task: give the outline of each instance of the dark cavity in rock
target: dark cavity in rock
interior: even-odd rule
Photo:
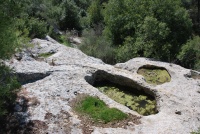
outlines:
[[[45,78],[46,77],[47,77],[53,72],[45,72],[43,73],[18,73],[16,74],[19,82],[23,85],[23,84],[32,83]]]

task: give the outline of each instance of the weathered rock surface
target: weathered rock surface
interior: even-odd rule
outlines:
[[[74,114],[69,104],[69,102],[75,98],[77,94],[85,93],[86,94],[97,96],[104,101],[108,106],[117,108],[124,112],[133,114],[141,117],[141,124],[137,125],[131,123],[122,128],[103,128],[92,126],[93,134],[132,134],[136,133],[153,134],[186,134],[197,130],[200,125],[200,80],[196,79],[190,78],[191,70],[186,69],[174,64],[172,64],[150,60],[145,58],[136,58],[124,63],[116,64],[115,66],[107,65],[100,60],[86,55],[79,50],[62,45],[48,37],[46,40],[35,39],[32,41],[34,47],[25,52],[20,54],[20,58],[14,58],[6,64],[14,68],[22,84],[22,89],[19,94],[19,98],[16,108],[16,114],[21,116],[20,117],[22,125],[30,122],[36,122],[32,129],[37,133],[62,134],[82,134],[81,123],[77,115]],[[113,82],[134,87],[135,86],[154,96],[157,102],[158,115],[143,116],[112,100],[91,85],[97,75]],[[138,68],[144,65],[153,65],[163,67],[167,69],[171,76],[171,81],[157,86],[146,83],[143,77],[137,74]],[[40,59],[34,58],[41,53],[52,53],[51,57]],[[27,100],[26,103],[27,108],[23,111],[23,99]]]

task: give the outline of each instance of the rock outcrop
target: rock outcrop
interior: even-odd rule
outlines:
[[[86,55],[79,50],[62,45],[55,41],[48,36],[46,40],[36,39],[33,40],[34,47],[22,52],[8,62],[6,64],[13,68],[18,76],[20,81],[23,85],[21,90],[18,94],[18,98],[15,109],[15,114],[19,116],[20,122],[22,126],[26,126],[30,122],[33,124],[31,128],[35,133],[64,134],[79,134],[83,133],[82,128],[82,124],[77,115],[73,111],[69,103],[79,94],[86,94],[99,97],[101,99],[110,107],[115,107],[126,113],[129,113],[141,117],[141,124],[130,123],[121,128],[105,128],[90,126],[91,132],[94,134],[120,134],[132,134],[136,133],[153,134],[186,134],[197,130],[200,125],[200,80],[191,78],[192,71],[177,65],[155,61],[144,58],[135,58],[130,60],[125,63],[120,63],[113,66],[105,64],[100,60]],[[155,97],[157,104],[158,114],[147,116],[142,116],[126,107],[114,101],[103,94],[99,90],[92,86],[97,76],[122,85],[126,85],[132,87],[136,87]],[[171,77],[171,81],[157,86],[146,83],[143,76],[137,74],[137,70],[143,65],[152,65],[165,68],[169,73]],[[48,53],[52,55],[46,58],[38,58],[39,54]]]

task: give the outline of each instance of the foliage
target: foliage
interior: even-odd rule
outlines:
[[[158,59],[165,60],[170,60],[175,59],[176,55],[179,50],[181,45],[190,37],[191,33],[192,24],[188,14],[186,10],[181,7],[181,2],[178,0],[170,0],[166,1],[154,0],[142,0],[138,1],[126,0],[109,0],[107,6],[106,4],[104,14],[105,26],[105,34],[110,37],[114,45],[122,45],[117,52],[121,53],[119,59],[123,59],[121,58],[123,53],[127,53],[128,57],[140,56],[151,57]]]
[[[49,24],[49,25],[56,26],[60,17],[63,17],[64,15],[62,7],[63,3],[62,1],[57,2],[54,0],[38,0],[30,1],[28,0],[27,2],[26,9],[28,16],[33,17],[38,19],[43,20]]]
[[[11,75],[11,70],[7,67],[1,64],[0,67],[0,86],[1,84],[0,89],[0,116],[4,115],[4,113],[5,115],[7,111],[6,109],[10,102],[12,103],[15,99],[15,89],[19,88],[20,86],[20,85],[17,80],[15,76],[12,73]]]
[[[17,81],[16,77],[11,73],[13,71],[4,65],[1,60],[8,59],[15,51],[16,47],[19,47],[19,44],[23,43],[20,37],[23,35],[22,33],[17,27],[20,22],[18,18],[20,16],[23,9],[23,0],[16,1],[12,0],[6,1],[0,0],[0,49],[0,116],[6,114],[9,103],[12,103],[15,98],[15,94],[14,90],[20,87],[20,85]]]
[[[101,11],[101,7],[100,0],[96,0],[92,1],[92,2],[90,6],[89,6],[87,11],[88,15],[89,22],[90,26],[93,26],[95,24],[100,24],[102,22],[103,18]]]
[[[126,87],[120,86],[116,86],[112,84],[106,84],[102,86],[96,86],[101,92],[105,94],[112,99],[121,104],[122,104],[135,111],[142,115],[148,115],[155,114],[156,112],[156,101],[143,94],[138,92],[139,93],[137,93],[132,90],[138,90],[136,89],[129,89]]]
[[[59,42],[67,46],[71,46],[70,43],[69,38],[71,38],[67,36],[69,35],[64,34],[62,35],[60,35],[58,39]]]
[[[160,69],[152,68],[153,69],[149,68],[150,69],[146,68],[141,68],[137,71],[140,75],[144,76],[146,82],[152,84],[157,85],[162,84],[166,82],[170,82],[171,78],[168,72],[166,72],[168,71],[164,69]]]
[[[188,42],[184,45],[183,46],[181,49],[180,54],[179,52],[178,58],[181,62],[181,66],[182,65],[186,67],[194,69],[200,71],[200,38],[199,36],[195,36],[194,38],[193,36],[193,39],[188,40]]]
[[[64,14],[63,19],[62,17],[59,23],[59,27],[63,30],[70,29],[74,29],[81,30],[80,22],[79,19],[80,21],[79,9],[73,0],[68,0],[64,1],[63,5],[62,10],[64,10]]]
[[[78,103],[75,109],[79,112],[83,114],[85,114],[91,117],[95,121],[104,121],[102,122],[106,123],[117,120],[121,120],[127,118],[127,115],[119,110],[115,108],[108,108],[105,103],[101,100],[97,98],[89,96]]]
[[[13,33],[14,25],[9,18],[2,15],[2,13],[0,13],[0,20],[1,18],[0,25],[0,48],[1,46],[0,53],[0,59],[5,58],[6,58],[10,57],[13,52],[14,52],[15,48],[17,45],[17,34],[15,33]]]
[[[83,38],[84,36],[83,42],[79,48],[85,53],[90,56],[91,56],[102,59],[105,63],[111,63],[109,64],[115,63],[115,60],[114,49],[111,45],[110,41],[106,39],[106,37],[101,35],[97,35],[93,29],[91,29],[87,31],[83,31]],[[96,31],[98,31],[97,29]]]
[[[40,20],[36,18],[32,18],[34,17],[30,18],[29,18],[27,22],[26,20],[26,26],[29,32],[29,35],[27,35],[31,38],[43,38],[47,35],[45,34],[48,34],[47,26],[47,22]]]
[[[199,35],[200,33],[200,19],[199,17],[200,13],[200,9],[199,7],[200,5],[198,5],[199,0],[181,0],[183,4],[183,6],[188,10],[191,20],[192,18],[193,28],[193,32],[195,35]]]
[[[19,44],[18,39],[17,41],[18,35],[16,27],[16,23],[17,19],[16,17],[20,14],[17,13],[20,12],[19,6],[18,6],[14,3],[12,1],[6,2],[1,0],[0,3],[0,38],[0,59],[3,59],[8,58],[12,55],[15,50],[16,46],[20,45]],[[15,15],[14,12],[17,12]]]
[[[40,38],[47,34],[55,36],[55,34],[59,33],[59,29],[64,31],[68,29],[74,29],[81,30],[80,21],[79,8],[74,1],[75,0],[58,0],[60,1],[54,0],[37,0],[33,1],[27,0],[25,8],[26,6],[25,11],[23,18],[25,18],[27,22],[27,27],[30,31],[31,38],[38,37]]]
[[[119,45],[115,50],[115,58],[117,62],[123,62],[128,60],[134,57],[139,57],[140,55],[138,52],[137,54],[137,49],[139,52],[139,47],[137,48],[132,47],[133,39],[132,37],[127,37],[125,40],[124,45]],[[140,49],[142,49],[141,47]],[[134,51],[135,49],[136,51]]]

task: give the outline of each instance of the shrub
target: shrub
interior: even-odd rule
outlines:
[[[185,45],[184,44],[178,56],[178,58],[181,62],[181,65],[185,67],[194,69],[200,71],[200,37],[198,36],[194,36],[196,37],[192,37],[194,38],[189,40],[188,41]]]
[[[0,67],[0,86],[1,84],[0,89],[0,116],[1,116],[7,113],[7,108],[11,102],[12,103],[15,99],[15,89],[17,89],[21,86],[20,85],[17,80],[15,76],[11,73],[13,71],[7,67],[6,66],[1,64]]]
[[[98,35],[94,32],[99,30],[95,30],[91,29],[89,30],[85,30],[83,33],[83,38],[84,36],[83,42],[79,48],[86,54],[90,56],[91,56],[102,59],[105,63],[112,64],[116,63],[115,62],[115,60],[114,47],[111,46],[111,42],[104,36],[102,35]]]
[[[45,36],[48,32],[47,26],[48,26],[47,22],[46,22],[42,20],[40,20],[36,18],[30,18],[27,22],[27,27],[29,31],[29,37],[34,38],[44,38]]]

